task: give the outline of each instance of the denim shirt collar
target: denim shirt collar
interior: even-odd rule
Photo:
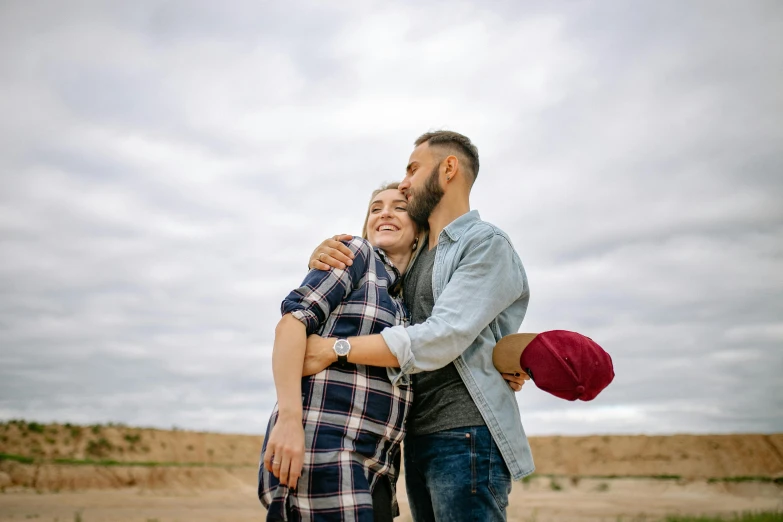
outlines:
[[[444,228],[443,231],[451,240],[455,242],[459,240],[461,236],[471,225],[480,220],[480,216],[478,210],[472,210],[467,213],[460,216],[453,221]]]

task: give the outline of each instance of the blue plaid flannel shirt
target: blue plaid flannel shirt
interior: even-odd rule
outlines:
[[[400,447],[404,433],[404,422],[412,400],[412,390],[406,386],[392,386],[385,368],[349,364],[344,367],[335,364],[319,373],[302,379],[303,421],[305,436],[305,453],[302,473],[296,491],[283,486],[263,465],[266,439],[262,450],[258,490],[259,498],[268,511],[268,519],[297,521],[328,520],[372,522],[373,516],[371,493],[379,477],[388,476],[393,492],[393,512],[398,513],[394,491],[400,467]],[[289,293],[281,305],[282,314],[290,313],[305,324],[307,333],[339,338],[380,333],[385,327],[408,324],[409,317],[400,296],[392,296],[389,291],[400,275],[382,251],[374,249],[366,240],[356,237],[345,244],[356,254],[352,267],[328,271],[310,270],[301,287]],[[268,436],[277,419],[277,406],[275,406],[267,430]]]

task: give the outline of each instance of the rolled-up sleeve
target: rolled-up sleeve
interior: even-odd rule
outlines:
[[[400,365],[399,371],[393,373],[393,381],[400,381],[403,375],[434,370],[444,367],[458,357],[473,343],[480,333],[485,328],[505,309],[518,300],[526,298],[529,294],[523,269],[508,239],[500,234],[494,233],[476,243],[465,255],[435,303],[431,316],[423,323],[404,328],[398,326],[385,329],[381,334],[390,350],[397,358]]]
[[[289,313],[304,324],[308,336],[316,332],[335,308],[342,302],[352,289],[354,281],[359,281],[366,270],[367,265],[372,259],[372,248],[367,241],[361,238],[356,237],[345,243],[355,255],[354,263],[344,270],[332,268],[328,271],[310,270],[304,280],[301,286],[288,294],[281,304],[281,311],[282,315]]]

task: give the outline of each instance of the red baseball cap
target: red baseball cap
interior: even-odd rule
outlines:
[[[508,335],[499,341],[493,350],[493,364],[502,373],[527,372],[538,388],[558,397],[572,401],[579,399],[585,401],[593,400],[614,378],[613,364],[610,355],[591,339],[575,332],[560,330],[555,330],[536,334],[521,333]]]

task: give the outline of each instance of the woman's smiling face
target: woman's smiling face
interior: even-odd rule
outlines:
[[[403,193],[396,189],[388,189],[380,192],[372,200],[369,207],[366,234],[367,239],[372,245],[380,248],[389,253],[411,251],[416,235],[416,229],[414,224],[407,212],[407,200]]]

